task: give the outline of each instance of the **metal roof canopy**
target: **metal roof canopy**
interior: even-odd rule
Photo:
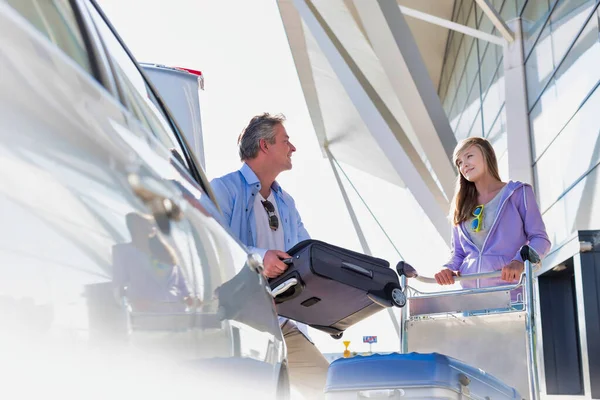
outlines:
[[[455,1],[425,0],[278,0],[279,8],[308,108],[323,154],[393,183],[408,188],[443,239],[449,244],[450,227],[446,217],[454,188],[456,173],[451,159],[456,140],[436,91],[440,78],[449,28],[500,45],[513,39],[512,33],[486,0],[475,0],[504,37],[494,36],[450,21]],[[405,20],[404,13],[411,16]],[[416,10],[408,5],[418,6]]]

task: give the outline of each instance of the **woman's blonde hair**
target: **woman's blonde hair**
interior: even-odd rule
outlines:
[[[459,156],[467,149],[472,146],[476,146],[481,150],[487,169],[491,176],[501,182],[498,169],[498,164],[495,152],[490,142],[484,138],[478,137],[472,137],[462,140],[456,147],[453,156],[453,162],[459,171],[456,184],[455,194],[452,203],[450,214],[454,225],[458,225],[471,217],[474,210],[477,205],[477,200],[478,194],[474,183],[469,181],[461,174],[457,164]]]

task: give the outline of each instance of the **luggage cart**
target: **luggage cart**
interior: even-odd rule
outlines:
[[[524,396],[527,392],[530,400],[537,400],[539,396],[536,349],[536,313],[534,277],[534,266],[540,266],[540,256],[527,245],[522,247],[520,254],[524,261],[524,271],[518,283],[502,286],[434,292],[422,292],[406,284],[409,277],[425,283],[436,283],[435,279],[422,277],[409,265],[403,262],[398,263],[397,270],[401,277],[401,286],[406,289],[407,306],[402,309],[400,323],[402,353],[414,352],[425,353],[435,352],[447,355],[484,370],[515,388]],[[501,276],[501,271],[455,277],[456,281],[471,279],[481,279]],[[523,289],[523,302],[515,304],[511,302],[511,290]]]

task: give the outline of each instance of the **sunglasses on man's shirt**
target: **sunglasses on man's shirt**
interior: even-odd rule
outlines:
[[[270,201],[266,200],[261,200],[261,202],[264,208],[267,213],[269,220],[269,226],[272,231],[276,231],[277,230],[279,226],[279,222],[274,206]]]

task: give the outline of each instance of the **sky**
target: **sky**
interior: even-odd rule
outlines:
[[[294,198],[306,227],[313,238],[357,251],[362,249],[329,162],[322,154],[311,122],[275,0],[168,0],[98,0],[101,6],[138,61],[202,70],[205,81],[205,89],[200,96],[207,176],[211,179],[240,168],[236,139],[251,117],[262,112],[283,113],[286,117],[286,129],[297,150],[293,157],[293,169],[280,175],[278,181]],[[352,187],[344,183],[373,255],[388,260],[393,268],[400,259],[396,247],[404,258],[417,268],[422,275],[431,275],[439,269],[448,255],[448,249],[408,191],[342,164],[344,169],[375,216],[393,242],[393,246]],[[346,330],[344,340],[351,340],[350,351],[367,352],[370,345],[362,343],[362,336],[378,336],[378,342],[371,347],[374,352],[398,351],[399,341],[388,313],[384,311]],[[331,339],[327,334],[311,329],[311,337],[323,353],[338,353],[344,350],[342,342]]]

